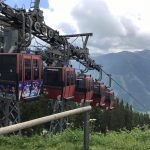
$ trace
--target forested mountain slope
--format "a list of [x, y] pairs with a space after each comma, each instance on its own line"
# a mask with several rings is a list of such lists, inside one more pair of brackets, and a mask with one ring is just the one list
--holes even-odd
[[116, 94], [120, 97], [132, 104], [133, 106], [136, 110], [145, 111], [149, 111], [150, 109], [150, 50], [146, 50], [142, 51], [132, 52], [123, 51], [125, 52], [113, 53], [107, 54], [94, 57], [97, 63], [102, 65], [104, 70], [105, 70], [109, 73], [111, 73], [113, 78], [135, 97], [135, 99], [133, 99], [127, 95], [124, 91], [114, 84], [113, 83], [113, 88], [115, 88]]

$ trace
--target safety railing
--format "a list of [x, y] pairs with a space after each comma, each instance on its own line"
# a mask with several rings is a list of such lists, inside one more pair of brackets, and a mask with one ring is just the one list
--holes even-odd
[[46, 123], [51, 121], [60, 119], [66, 117], [77, 114], [84, 113], [84, 150], [88, 150], [89, 148], [89, 111], [92, 109], [91, 106], [87, 106], [83, 107], [67, 111], [55, 114], [48, 116], [43, 117], [28, 121], [12, 125], [0, 128], [0, 135], [2, 135], [10, 133], [21, 130], [23, 129], [32, 127], [38, 125]]

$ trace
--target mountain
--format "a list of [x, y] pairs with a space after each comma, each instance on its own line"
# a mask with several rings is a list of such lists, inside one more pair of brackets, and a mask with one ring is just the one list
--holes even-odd
[[[118, 86], [113, 82], [112, 87], [115, 91], [116, 95], [126, 101], [133, 105], [133, 108], [135, 108], [135, 110], [142, 111], [147, 112], [145, 111], [150, 111], [150, 50], [143, 50], [145, 51], [128, 52], [126, 51], [117, 53], [113, 53], [97, 56], [93, 58], [97, 63], [102, 65], [104, 70], [112, 75], [112, 78], [116, 80], [121, 86], [127, 90], [132, 97], [131, 97]], [[103, 78], [104, 78], [105, 81], [105, 75]]]

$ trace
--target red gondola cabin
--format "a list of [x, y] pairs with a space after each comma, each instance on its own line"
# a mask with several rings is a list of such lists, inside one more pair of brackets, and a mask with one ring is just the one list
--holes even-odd
[[106, 86], [102, 83], [97, 82], [95, 83], [94, 84], [94, 89], [93, 98], [93, 102], [90, 104], [94, 107], [95, 107], [99, 106], [104, 109], [111, 109], [113, 108], [114, 96], [114, 92], [111, 90], [106, 88]]
[[18, 100], [33, 98], [39, 96], [42, 84], [41, 71], [42, 73], [42, 61], [40, 56], [36, 55], [24, 54], [18, 53], [14, 54], [16, 53], [9, 54], [1, 53], [0, 56], [0, 96], [3, 97], [11, 98], [13, 95]]
[[44, 73], [44, 94], [47, 98], [56, 100], [58, 97], [59, 96], [61, 97], [62, 95], [62, 98], [68, 100], [68, 99], [72, 99], [74, 98], [75, 86], [75, 80], [76, 76], [75, 73], [75, 69], [71, 67], [47, 67], [49, 68], [45, 68]]
[[105, 85], [104, 84], [99, 82], [95, 82], [94, 84], [93, 97], [93, 102], [91, 104], [93, 107], [98, 106], [104, 106], [105, 104], [104, 105], [105, 97]]
[[109, 109], [113, 109], [114, 96], [114, 92], [112, 90], [108, 89], [105, 91], [105, 105], [102, 107], [108, 110]]
[[91, 76], [81, 75], [83, 76], [79, 76], [76, 80], [76, 84], [75, 97], [75, 101], [79, 103], [81, 102], [90, 101], [92, 100], [93, 92], [93, 78]]

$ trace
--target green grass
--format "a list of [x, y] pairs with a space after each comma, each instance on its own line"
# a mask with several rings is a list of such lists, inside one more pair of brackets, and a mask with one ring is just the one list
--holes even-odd
[[[12, 137], [2, 136], [0, 138], [0, 150], [82, 150], [83, 148], [83, 131], [75, 130], [76, 131], [66, 130], [65, 132], [52, 136], [48, 135], [42, 136], [36, 135], [31, 137], [19, 136], [10, 136]], [[98, 133], [92, 133], [90, 137], [90, 150], [150, 150], [150, 130], [146, 129], [147, 130], [142, 131], [139, 129], [135, 129], [131, 132], [127, 131], [113, 132], [108, 132], [106, 135]]]

